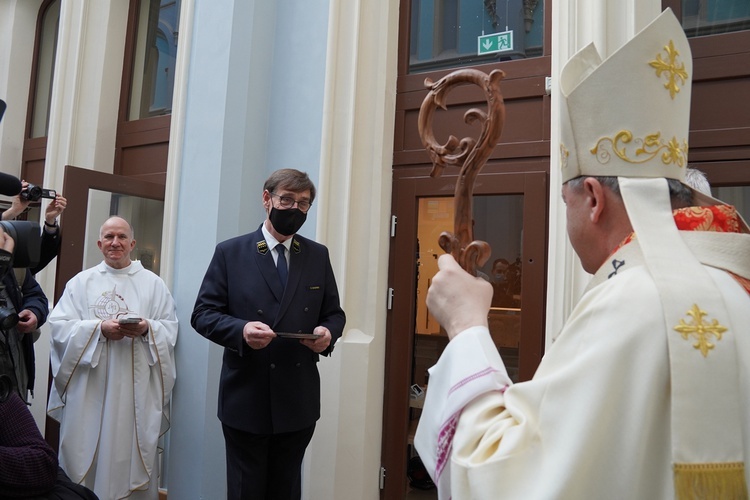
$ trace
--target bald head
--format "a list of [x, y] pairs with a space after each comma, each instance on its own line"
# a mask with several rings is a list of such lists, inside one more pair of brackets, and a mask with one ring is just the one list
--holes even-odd
[[103, 255], [106, 264], [115, 269], [121, 269], [130, 265], [130, 253], [134, 249], [136, 242], [133, 237], [134, 233], [132, 227], [128, 221], [118, 216], [113, 216], [106, 220], [101, 227], [99, 238], [97, 244]]

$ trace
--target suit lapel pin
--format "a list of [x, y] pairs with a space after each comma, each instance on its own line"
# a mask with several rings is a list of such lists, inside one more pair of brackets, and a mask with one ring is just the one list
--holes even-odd
[[263, 240], [257, 243], [257, 250], [259, 254], [265, 255], [268, 251], [268, 246], [265, 240]]

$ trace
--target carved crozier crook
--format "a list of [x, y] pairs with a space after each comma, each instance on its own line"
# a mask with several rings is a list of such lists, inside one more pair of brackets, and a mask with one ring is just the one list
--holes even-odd
[[[480, 70], [467, 68], [454, 71], [434, 83], [427, 77], [424, 85], [430, 89], [421, 106], [418, 124], [420, 136], [433, 162], [432, 177], [440, 176], [444, 167], [461, 167], [454, 193], [455, 199], [454, 233], [444, 232], [440, 235], [439, 244], [444, 251], [451, 254], [466, 271], [476, 276], [477, 267], [481, 266], [489, 259], [491, 252], [490, 246], [486, 241], [473, 241], [473, 224], [472, 201], [474, 184], [477, 176], [491, 154], [501, 134], [505, 116], [505, 108], [499, 85], [504, 76], [503, 71], [495, 70], [488, 75]], [[478, 139], [467, 137], [459, 140], [452, 134], [444, 145], [436, 141], [432, 127], [433, 114], [437, 108], [446, 109], [446, 96], [452, 88], [467, 84], [474, 84], [483, 89], [487, 100], [487, 112], [474, 108], [468, 110], [464, 115], [464, 121], [468, 124], [479, 122], [483, 126]]]

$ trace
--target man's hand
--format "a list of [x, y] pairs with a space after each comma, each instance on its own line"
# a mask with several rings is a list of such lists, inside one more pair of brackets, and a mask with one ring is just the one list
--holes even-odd
[[36, 315], [31, 311], [27, 309], [23, 309], [18, 315], [19, 320], [16, 326], [17, 331], [22, 334], [29, 333], [33, 331], [37, 328], [38, 324], [38, 319]]
[[[13, 197], [11, 207], [6, 210], [2, 213], [2, 220], [9, 220], [13, 219], [22, 213], [29, 206], [30, 202], [29, 200], [21, 199], [20, 194]], [[28, 186], [28, 182], [22, 180], [22, 190], [25, 190]]]
[[55, 199], [50, 202], [47, 206], [45, 212], [45, 221], [50, 225], [54, 225], [56, 220], [62, 213], [65, 209], [67, 204], [67, 200], [63, 196], [58, 193]]
[[269, 326], [261, 322], [254, 321], [246, 323], [243, 329], [243, 337], [248, 346], [256, 350], [264, 348], [276, 337], [276, 335]]
[[133, 338], [137, 338], [147, 333], [148, 331], [148, 322], [143, 319], [138, 323], [128, 324], [120, 324], [117, 319], [110, 319], [102, 322], [101, 327], [102, 334], [107, 338], [111, 340], [121, 340], [126, 337]]
[[330, 332], [326, 327], [319, 326], [314, 329], [313, 333], [321, 336], [314, 339], [300, 339], [300, 343], [301, 343], [316, 353], [320, 353], [326, 350], [330, 344], [332, 339]]
[[426, 301], [429, 311], [445, 329], [450, 339], [462, 331], [473, 326], [488, 326], [488, 317], [493, 291], [492, 285], [482, 278], [472, 276], [463, 270], [451, 255], [445, 254], [438, 258], [439, 271], [434, 277], [428, 291]]

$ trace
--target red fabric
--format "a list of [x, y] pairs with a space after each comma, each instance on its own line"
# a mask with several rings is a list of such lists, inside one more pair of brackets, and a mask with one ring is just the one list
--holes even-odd
[[724, 205], [716, 205], [718, 206], [696, 207], [691, 207], [679, 209], [674, 211], [674, 219], [679, 230], [690, 231], [703, 231], [732, 232], [736, 233], [740, 232], [740, 227], [739, 220], [735, 207]]
[[[704, 231], [727, 232], [740, 233], [740, 228], [739, 217], [736, 210], [733, 206], [723, 205], [715, 205], [717, 206], [695, 207], [690, 207], [678, 209], [673, 211], [674, 218], [678, 229], [682, 231]], [[746, 278], [730, 273], [746, 291], [750, 294], [750, 279]], [[631, 241], [635, 238], [635, 234], [631, 233], [614, 249], [613, 253]]]

